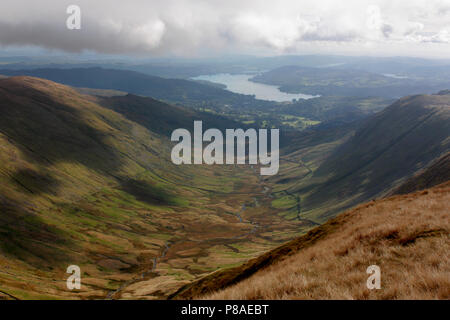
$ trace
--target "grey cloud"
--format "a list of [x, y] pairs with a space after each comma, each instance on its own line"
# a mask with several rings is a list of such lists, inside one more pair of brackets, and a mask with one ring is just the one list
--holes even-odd
[[[344, 42], [353, 43], [374, 43], [387, 47], [393, 43], [408, 44], [416, 42], [448, 43], [448, 17], [446, 13], [449, 6], [448, 0], [413, 0], [406, 2], [394, 2], [387, 0], [346, 0], [345, 5], [332, 0], [280, 0], [271, 2], [255, 0], [232, 0], [226, 1], [208, 0], [168, 0], [164, 1], [138, 0], [125, 2], [100, 0], [95, 1], [79, 0], [71, 1], [43, 0], [33, 2], [22, 0], [12, 2], [2, 1], [0, 5], [0, 45], [7, 46], [33, 45], [51, 49], [57, 49], [73, 52], [88, 50], [101, 53], [126, 54], [141, 53], [160, 54], [171, 53], [187, 55], [206, 49], [218, 52], [225, 50], [240, 50], [264, 48], [276, 52], [300, 52], [305, 45], [330, 46]], [[80, 5], [82, 15], [82, 30], [67, 30], [65, 23], [67, 16], [66, 9], [69, 4]], [[430, 32], [433, 36], [420, 36], [418, 32]], [[413, 22], [418, 16], [422, 21]], [[366, 16], [369, 7], [371, 16]]]

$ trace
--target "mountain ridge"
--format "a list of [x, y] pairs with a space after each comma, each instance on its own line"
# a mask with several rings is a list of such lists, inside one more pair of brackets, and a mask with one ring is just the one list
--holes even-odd
[[[393, 188], [405, 178], [411, 176], [419, 170], [426, 167], [433, 161], [450, 150], [450, 95], [417, 95], [400, 99], [382, 111], [364, 120], [351, 138], [337, 148], [314, 172], [311, 177], [310, 189], [304, 203], [306, 207], [316, 207], [326, 199], [351, 199], [347, 206], [381, 196], [389, 189]], [[329, 217], [333, 211], [329, 211], [323, 218]], [[301, 187], [298, 187], [296, 191], [301, 192]]]
[[260, 100], [255, 100], [253, 96], [238, 94], [212, 86], [203, 84], [193, 81], [182, 79], [168, 79], [141, 73], [135, 71], [116, 69], [106, 69], [99, 67], [84, 68], [60, 69], [55, 68], [20, 70], [0, 70], [0, 74], [11, 76], [30, 76], [37, 77], [76, 87], [96, 89], [109, 89], [122, 91], [138, 95], [142, 95], [165, 101], [176, 103], [180, 103], [186, 106], [198, 106], [233, 105], [240, 108], [257, 103], [259, 105], [272, 105], [272, 103]]

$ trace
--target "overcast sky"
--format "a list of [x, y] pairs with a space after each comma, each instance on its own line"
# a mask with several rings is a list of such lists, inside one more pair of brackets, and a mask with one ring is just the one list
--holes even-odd
[[[174, 55], [185, 56], [195, 56], [209, 54], [293, 54], [330, 53], [360, 55], [401, 55], [435, 57], [450, 57], [450, 0], [342, 0], [279, 0], [275, 1], [237, 0], [166, 0], [162, 1], [142, 0], [115, 1], [109, 0], [74, 0], [4, 1], [0, 1], [0, 47], [5, 48], [25, 46], [35, 46], [72, 52], [92, 51], [97, 53], [154, 56]], [[81, 7], [81, 30], [68, 30], [66, 26], [67, 8], [71, 3]]]

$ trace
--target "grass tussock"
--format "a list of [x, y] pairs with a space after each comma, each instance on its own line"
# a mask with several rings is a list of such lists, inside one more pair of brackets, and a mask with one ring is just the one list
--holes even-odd
[[[448, 182], [432, 189], [371, 202], [361, 205], [342, 214], [328, 223], [340, 225], [337, 229], [332, 231], [313, 245], [303, 249], [257, 272], [250, 277], [221, 291], [200, 296], [207, 299], [450, 299], [450, 243], [449, 239], [450, 219], [450, 183]], [[367, 267], [375, 264], [381, 268], [381, 290], [369, 290], [365, 284], [369, 276], [366, 272]]]

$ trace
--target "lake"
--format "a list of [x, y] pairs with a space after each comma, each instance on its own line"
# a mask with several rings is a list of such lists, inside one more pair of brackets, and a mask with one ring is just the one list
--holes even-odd
[[254, 95], [256, 99], [276, 101], [279, 102], [291, 101], [294, 99], [308, 99], [318, 97], [318, 96], [303, 94], [294, 94], [281, 92], [277, 86], [253, 82], [248, 80], [253, 77], [253, 75], [243, 74], [216, 74], [212, 75], [203, 75], [191, 78], [195, 80], [204, 80], [221, 84], [226, 85], [226, 89], [232, 92], [241, 94]]

